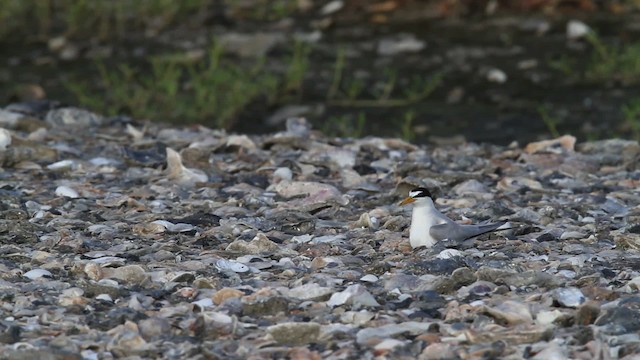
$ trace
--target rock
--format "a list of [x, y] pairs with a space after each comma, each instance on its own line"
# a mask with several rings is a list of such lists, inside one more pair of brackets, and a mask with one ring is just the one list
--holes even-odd
[[55, 191], [55, 194], [58, 196], [65, 197], [73, 199], [79, 198], [80, 196], [78, 192], [70, 187], [66, 186], [58, 186]]
[[355, 284], [347, 287], [344, 291], [335, 293], [331, 297], [327, 303], [327, 305], [333, 307], [347, 304], [352, 305], [355, 309], [362, 306], [373, 307], [379, 306], [378, 302], [375, 299], [366, 289], [365, 287], [359, 284]]
[[62, 108], [49, 111], [44, 120], [50, 125], [54, 127], [84, 128], [98, 126], [102, 123], [102, 117], [89, 111], [77, 108], [68, 108]]
[[45, 278], [49, 278], [53, 277], [53, 275], [50, 271], [42, 269], [34, 269], [25, 273], [23, 276], [33, 280], [39, 279], [44, 277]]
[[486, 77], [488, 81], [501, 84], [506, 82], [508, 78], [507, 74], [503, 71], [494, 67], [487, 72]]
[[576, 308], [587, 300], [585, 297], [580, 290], [580, 289], [572, 287], [562, 288], [555, 289], [552, 293], [552, 297], [560, 306], [572, 308]]
[[308, 283], [288, 290], [286, 294], [287, 296], [301, 300], [309, 300], [320, 301], [325, 298], [334, 293], [335, 290], [333, 288], [321, 286], [315, 283]]
[[507, 300], [494, 307], [483, 306], [483, 311], [495, 318], [498, 322], [510, 325], [525, 324], [530, 324], [533, 322], [533, 318], [529, 308], [526, 304], [514, 301]]
[[537, 142], [529, 143], [524, 149], [525, 152], [530, 154], [542, 152], [558, 153], [562, 153], [564, 151], [569, 151], [573, 152], [575, 146], [576, 140], [575, 136], [565, 135], [564, 136], [551, 140], [546, 140]]
[[403, 53], [412, 53], [419, 52], [425, 48], [425, 42], [416, 38], [414, 34], [400, 34], [396, 36], [380, 40], [377, 48], [378, 54], [385, 56], [391, 56]]
[[566, 30], [566, 35], [569, 40], [576, 40], [584, 37], [591, 32], [590, 27], [581, 21], [577, 20], [571, 20], [567, 23]]
[[103, 268], [106, 277], [121, 280], [129, 284], [135, 284], [139, 285], [143, 284], [148, 280], [149, 276], [144, 268], [139, 265], [127, 265], [112, 269]]
[[318, 342], [321, 328], [320, 324], [312, 322], [287, 322], [268, 327], [267, 332], [276, 342], [280, 344], [292, 346], [307, 345], [313, 343]]
[[263, 233], [259, 233], [248, 243], [242, 240], [237, 240], [233, 242], [227, 246], [226, 251], [237, 252], [243, 254], [251, 254], [255, 255], [262, 254], [272, 254], [276, 252], [280, 249], [279, 245], [270, 240]]
[[578, 306], [575, 316], [575, 325], [587, 326], [593, 324], [599, 316], [601, 310], [599, 304], [594, 301], [588, 301]]
[[153, 349], [152, 345], [146, 342], [139, 332], [138, 327], [136, 324], [130, 321], [126, 321], [123, 325], [120, 325], [108, 331], [108, 334], [112, 337], [110, 341], [107, 345], [106, 349], [117, 356], [130, 356], [135, 355], [144, 356], [149, 351]]
[[166, 151], [167, 167], [168, 179], [181, 185], [192, 186], [198, 183], [204, 183], [208, 181], [208, 176], [203, 172], [199, 170], [186, 168], [182, 163], [182, 159], [179, 153], [167, 146]]
[[415, 335], [429, 331], [431, 324], [422, 322], [403, 322], [403, 323], [383, 325], [383, 326], [372, 328], [367, 328], [359, 330], [356, 335], [356, 342], [362, 345], [374, 343], [378, 343], [389, 337], [405, 333], [409, 333], [411, 335]]
[[239, 298], [245, 295], [245, 293], [239, 290], [231, 288], [223, 288], [216, 292], [212, 297], [213, 302], [217, 305], [221, 304], [228, 299], [235, 298]]
[[281, 312], [289, 312], [289, 301], [283, 297], [277, 296], [271, 296], [269, 297], [260, 297], [254, 300], [244, 299], [242, 310], [243, 314], [250, 316], [254, 316], [275, 315]]

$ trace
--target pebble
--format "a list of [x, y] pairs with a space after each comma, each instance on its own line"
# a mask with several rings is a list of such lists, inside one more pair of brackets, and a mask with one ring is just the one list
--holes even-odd
[[311, 343], [317, 342], [320, 334], [320, 324], [312, 322], [288, 322], [271, 326], [266, 329], [267, 332], [277, 343], [287, 345], [294, 346], [307, 345]]
[[23, 276], [28, 278], [32, 280], [39, 279], [45, 277], [50, 279], [53, 275], [50, 271], [42, 269], [34, 269], [25, 273]]
[[561, 306], [571, 308], [575, 308], [577, 307], [586, 301], [586, 299], [582, 292], [578, 288], [570, 287], [565, 288], [560, 288], [553, 291], [552, 296], [555, 301]]
[[70, 198], [73, 199], [79, 198], [80, 196], [78, 192], [72, 188], [68, 186], [58, 186], [55, 191], [55, 193], [57, 196]]

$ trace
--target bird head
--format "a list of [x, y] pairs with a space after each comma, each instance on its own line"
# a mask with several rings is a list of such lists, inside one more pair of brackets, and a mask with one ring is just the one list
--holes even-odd
[[415, 188], [409, 192], [409, 196], [403, 200], [400, 204], [400, 206], [416, 202], [420, 203], [425, 202], [429, 200], [432, 201], [436, 199], [432, 195], [429, 190], [423, 187], [419, 187]]

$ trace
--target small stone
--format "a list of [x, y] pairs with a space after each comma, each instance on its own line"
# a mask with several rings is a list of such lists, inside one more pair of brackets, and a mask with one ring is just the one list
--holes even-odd
[[257, 299], [251, 300], [244, 299], [243, 301], [242, 314], [249, 316], [256, 316], [275, 315], [279, 313], [284, 313], [289, 311], [289, 300], [280, 296], [270, 296], [268, 297], [258, 297]]
[[368, 274], [361, 277], [360, 280], [365, 282], [374, 283], [378, 281], [379, 279], [378, 277], [372, 274]]
[[268, 239], [266, 235], [262, 233], [258, 233], [251, 241], [247, 243], [246, 241], [241, 240], [237, 240], [233, 242], [227, 246], [226, 251], [237, 252], [243, 254], [251, 254], [255, 255], [264, 254], [273, 254], [280, 249], [279, 245]]
[[495, 318], [499, 321], [510, 325], [525, 324], [530, 324], [534, 321], [529, 307], [526, 304], [510, 300], [507, 300], [494, 307], [483, 306], [483, 310], [489, 315]]
[[568, 39], [572, 40], [576, 40], [582, 38], [587, 35], [591, 31], [590, 27], [583, 22], [578, 20], [571, 20], [567, 23], [566, 30], [566, 35]]
[[268, 327], [266, 331], [277, 343], [290, 346], [294, 346], [307, 345], [318, 341], [320, 333], [320, 324], [313, 322], [287, 322]]
[[149, 277], [145, 269], [139, 265], [127, 265], [112, 269], [105, 268], [105, 277], [121, 280], [127, 283], [132, 284], [136, 284], [140, 285], [148, 281]]
[[375, 327], [360, 329], [356, 335], [356, 340], [358, 344], [371, 344], [371, 342], [378, 343], [389, 337], [400, 334], [407, 333], [414, 335], [426, 332], [430, 329], [431, 324], [423, 322], [405, 322], [397, 324], [391, 324]]
[[573, 152], [575, 147], [576, 140], [575, 136], [565, 135], [556, 139], [529, 143], [524, 149], [525, 152], [531, 154], [543, 152], [556, 153], [562, 153], [562, 151], [569, 151]]
[[561, 288], [555, 289], [552, 293], [552, 297], [559, 305], [564, 307], [575, 308], [577, 307], [586, 301], [586, 299], [582, 292], [578, 288], [570, 287], [568, 288]]
[[66, 186], [58, 186], [55, 191], [55, 194], [58, 196], [70, 198], [74, 199], [80, 197], [79, 193], [75, 190], [70, 187]]
[[75, 108], [62, 108], [49, 111], [44, 120], [49, 124], [55, 127], [63, 126], [66, 127], [82, 128], [98, 126], [102, 123], [102, 117], [86, 110]]
[[212, 297], [213, 302], [217, 305], [221, 304], [228, 299], [235, 298], [239, 298], [245, 295], [245, 293], [239, 290], [231, 288], [223, 288], [216, 292]]
[[287, 296], [298, 299], [303, 300], [307, 300], [320, 301], [325, 298], [334, 293], [335, 290], [333, 288], [325, 287], [319, 285], [315, 283], [309, 283], [290, 289], [286, 294]]
[[488, 71], [486, 75], [487, 80], [491, 82], [498, 83], [504, 83], [506, 82], [508, 78], [507, 74], [503, 71], [499, 69], [495, 68], [493, 68]]
[[333, 294], [327, 303], [327, 305], [332, 307], [339, 306], [346, 304], [350, 304], [356, 307], [365, 306], [374, 307], [379, 306], [378, 302], [375, 299], [366, 289], [365, 287], [359, 284], [355, 284], [347, 287], [344, 291], [335, 293]]
[[594, 301], [588, 301], [578, 306], [575, 316], [575, 324], [578, 325], [586, 326], [590, 325], [594, 323], [598, 317], [601, 311], [599, 303]]
[[39, 279], [44, 277], [47, 278], [51, 278], [53, 275], [50, 271], [42, 269], [34, 269], [25, 273], [23, 276], [33, 280]]

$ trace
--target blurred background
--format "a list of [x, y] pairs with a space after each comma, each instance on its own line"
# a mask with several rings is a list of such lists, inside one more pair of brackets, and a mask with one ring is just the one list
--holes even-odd
[[506, 144], [573, 134], [581, 141], [617, 137], [640, 140], [640, 0], [335, 0], [122, 0], [0, 0], [0, 104], [49, 99], [56, 103], [85, 107], [108, 116], [128, 116], [137, 120], [164, 121], [182, 125], [197, 124], [251, 134], [281, 130], [287, 116], [304, 116], [327, 135], [358, 137], [370, 135], [399, 137], [416, 143], [487, 142]]

